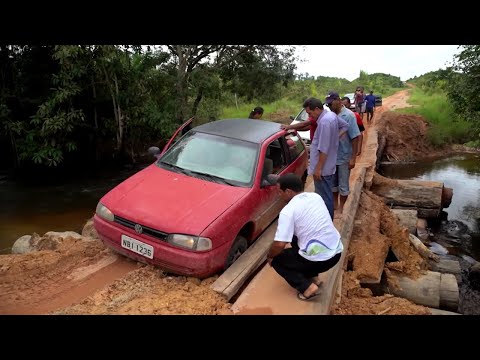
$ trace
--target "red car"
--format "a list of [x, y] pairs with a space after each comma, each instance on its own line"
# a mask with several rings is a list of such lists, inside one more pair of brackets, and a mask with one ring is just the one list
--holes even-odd
[[157, 158], [155, 162], [118, 185], [99, 200], [94, 218], [94, 226], [105, 245], [128, 257], [157, 266], [173, 273], [204, 278], [228, 268], [247, 248], [276, 218], [284, 205], [278, 195], [276, 186], [271, 184], [267, 178], [268, 174], [296, 173], [300, 176], [306, 176], [307, 154], [304, 143], [296, 133], [281, 130], [278, 123], [249, 119], [229, 119], [211, 122], [191, 129], [174, 144], [173, 140], [183, 128], [178, 129], [161, 154], [158, 148], [153, 148]]

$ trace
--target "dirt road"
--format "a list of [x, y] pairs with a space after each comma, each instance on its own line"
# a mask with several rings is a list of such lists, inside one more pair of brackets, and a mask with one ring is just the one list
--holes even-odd
[[[76, 239], [67, 237], [57, 248], [19, 255], [0, 255], [0, 314], [45, 314], [49, 313], [64, 314], [231, 314], [231, 305], [209, 287], [217, 277], [202, 280], [165, 274], [160, 270], [127, 259], [108, 250], [97, 240]], [[375, 124], [383, 112], [406, 105], [407, 91], [405, 90], [383, 100], [383, 106], [377, 109], [374, 119]], [[352, 313], [347, 309], [349, 304], [345, 303], [337, 309], [337, 313]], [[358, 306], [357, 302], [351, 306]]]

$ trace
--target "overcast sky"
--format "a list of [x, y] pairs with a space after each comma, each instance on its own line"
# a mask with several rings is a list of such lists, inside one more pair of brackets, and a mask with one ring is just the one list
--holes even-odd
[[457, 45], [306, 45], [297, 47], [297, 53], [305, 62], [297, 64], [297, 73], [307, 73], [311, 76], [326, 76], [344, 78], [351, 81], [359, 77], [361, 69], [369, 74], [376, 73], [384, 73], [400, 77], [403, 81], [426, 73], [450, 66], [456, 54], [460, 52]]

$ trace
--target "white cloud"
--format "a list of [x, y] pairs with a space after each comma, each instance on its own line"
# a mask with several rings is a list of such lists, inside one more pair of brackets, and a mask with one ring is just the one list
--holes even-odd
[[358, 78], [361, 69], [369, 74], [376, 73], [384, 73], [398, 76], [404, 80], [446, 67], [451, 65], [455, 54], [459, 53], [458, 45], [306, 45], [297, 47], [297, 54], [306, 61], [297, 65], [297, 73], [307, 73], [311, 76], [327, 76], [345, 78], [351, 81]]

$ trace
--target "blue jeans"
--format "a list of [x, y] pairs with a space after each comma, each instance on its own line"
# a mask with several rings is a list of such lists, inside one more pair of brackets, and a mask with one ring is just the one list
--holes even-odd
[[334, 212], [333, 195], [332, 189], [333, 177], [336, 175], [329, 175], [327, 176], [322, 176], [320, 180], [314, 180], [315, 192], [321, 196], [324, 201], [333, 221], [334, 216]]
[[341, 196], [349, 196], [349, 181], [351, 169], [350, 171], [349, 166], [349, 162], [340, 165], [336, 165], [336, 172], [333, 176], [332, 187], [332, 192], [339, 192]]

